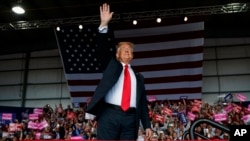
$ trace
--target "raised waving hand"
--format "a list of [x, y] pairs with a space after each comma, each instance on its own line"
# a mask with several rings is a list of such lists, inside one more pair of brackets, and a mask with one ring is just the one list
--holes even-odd
[[114, 12], [110, 12], [110, 5], [109, 5], [106, 3], [105, 3], [101, 6], [100, 7], [100, 18], [101, 22], [100, 27], [107, 26], [109, 22], [112, 18], [112, 16]]

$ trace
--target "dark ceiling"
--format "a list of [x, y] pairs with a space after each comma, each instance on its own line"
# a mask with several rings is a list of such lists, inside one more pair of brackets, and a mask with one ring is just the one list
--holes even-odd
[[[100, 0], [21, 0], [0, 0], [0, 24], [4, 25], [18, 22], [19, 21], [26, 21], [43, 20], [60, 19], [78, 17], [94, 16], [99, 14], [99, 7], [102, 3], [106, 2], [111, 5], [111, 10], [117, 13], [129, 13], [138, 12], [159, 10], [178, 9], [183, 8], [211, 6], [218, 5], [222, 5], [233, 2], [249, 2], [249, 0], [106, 0], [108, 1]], [[32, 51], [56, 48], [57, 47], [54, 32], [52, 28], [38, 28], [36, 29], [14, 30], [10, 29], [6, 30], [0, 30], [0, 54], [6, 54], [20, 52]], [[240, 37], [245, 36], [250, 36], [250, 13], [248, 10], [247, 12], [230, 14], [215, 14], [206, 16], [205, 21], [205, 37], [225, 37], [236, 36]], [[11, 10], [12, 5], [16, 3], [18, 2], [26, 8], [26, 13], [23, 15], [15, 15]]]

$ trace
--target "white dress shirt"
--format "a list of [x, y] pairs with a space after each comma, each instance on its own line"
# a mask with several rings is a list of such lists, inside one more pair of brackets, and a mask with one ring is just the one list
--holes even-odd
[[[122, 71], [120, 76], [117, 82], [109, 91], [106, 95], [105, 98], [105, 102], [116, 105], [120, 106], [121, 104], [122, 97], [123, 85], [124, 81], [122, 80], [124, 80], [124, 69], [123, 70], [123, 71]], [[136, 78], [134, 73], [130, 66], [131, 65], [128, 65], [128, 69], [131, 77], [131, 92], [130, 107], [136, 107]], [[122, 63], [123, 67], [124, 68], [126, 68], [123, 66], [126, 65]]]
[[[123, 71], [122, 71], [120, 76], [117, 82], [109, 91], [106, 95], [105, 98], [105, 102], [108, 103], [116, 105], [121, 106], [122, 96], [123, 87], [124, 73], [125, 64], [121, 62], [123, 66]], [[136, 107], [136, 79], [135, 74], [131, 68], [130, 64], [129, 63], [128, 68], [131, 78], [131, 92], [130, 107]], [[99, 27], [99, 32], [102, 33], [107, 33], [108, 29], [108, 26], [102, 26], [104, 27]]]

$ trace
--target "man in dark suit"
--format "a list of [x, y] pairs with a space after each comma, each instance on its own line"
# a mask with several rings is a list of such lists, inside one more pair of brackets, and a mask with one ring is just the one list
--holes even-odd
[[[97, 140], [137, 140], [139, 127], [141, 124], [145, 130], [146, 136], [149, 139], [152, 133], [151, 128], [148, 108], [143, 76], [139, 73], [135, 73], [133, 69], [131, 68], [130, 63], [133, 58], [133, 54], [134, 44], [130, 42], [119, 42], [116, 48], [116, 54], [110, 54], [110, 51], [108, 51], [110, 45], [115, 45], [115, 43], [110, 42], [109, 39], [110, 39], [109, 35], [113, 35], [111, 30], [108, 26], [109, 21], [112, 19], [113, 12], [110, 12], [110, 8], [108, 4], [104, 3], [100, 8], [100, 14], [101, 22], [99, 28], [97, 47], [99, 58], [102, 63], [104, 69], [103, 73], [103, 77], [97, 87], [91, 101], [90, 102], [87, 107], [86, 112], [96, 115], [97, 123]], [[124, 79], [125, 75], [124, 72], [128, 72], [130, 82], [129, 87], [125, 89], [129, 91], [128, 108], [122, 108], [123, 99], [123, 88], [125, 83]], [[124, 66], [128, 66], [125, 71]]]

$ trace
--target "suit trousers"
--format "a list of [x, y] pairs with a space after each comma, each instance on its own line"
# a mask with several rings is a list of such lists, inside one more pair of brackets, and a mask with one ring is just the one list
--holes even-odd
[[119, 108], [105, 104], [101, 113], [98, 118], [97, 125], [97, 139], [100, 140], [136, 140], [138, 135], [138, 127], [136, 127], [136, 112], [135, 110], [131, 110], [127, 112], [122, 111], [121, 108]]

